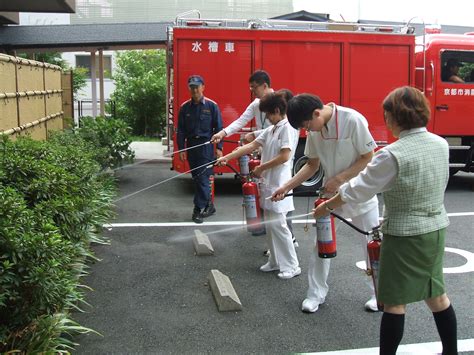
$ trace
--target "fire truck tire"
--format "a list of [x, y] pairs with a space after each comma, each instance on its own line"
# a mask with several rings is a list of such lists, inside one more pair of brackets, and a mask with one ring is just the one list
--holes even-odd
[[[320, 167], [318, 171], [301, 185], [294, 189], [294, 192], [299, 195], [314, 196], [316, 191], [321, 187], [324, 174], [322, 167]], [[294, 176], [306, 163], [308, 159], [304, 154], [305, 139], [300, 139], [297, 148], [294, 159], [292, 174]]]

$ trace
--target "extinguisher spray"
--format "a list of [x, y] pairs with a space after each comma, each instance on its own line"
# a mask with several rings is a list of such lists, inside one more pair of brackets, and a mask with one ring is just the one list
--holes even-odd
[[372, 240], [368, 242], [367, 247], [368, 254], [370, 266], [367, 270], [367, 274], [372, 277], [372, 280], [374, 285], [374, 289], [377, 301], [377, 306], [380, 311], [383, 311], [383, 305], [378, 300], [378, 288], [379, 266], [380, 255], [381, 241], [381, 237], [379, 227], [375, 227], [371, 232], [372, 236]]
[[[336, 234], [334, 217], [331, 215], [326, 216], [317, 218], [315, 223], [316, 229], [316, 235], [318, 254], [320, 258], [332, 258], [337, 255], [336, 242]], [[314, 206], [316, 207], [326, 202], [328, 198], [323, 197], [323, 193], [324, 192], [320, 191], [320, 197], [315, 201]]]

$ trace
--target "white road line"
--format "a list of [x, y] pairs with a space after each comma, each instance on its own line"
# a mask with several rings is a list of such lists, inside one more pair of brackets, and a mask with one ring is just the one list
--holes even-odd
[[[168, 222], [146, 223], [113, 223], [104, 225], [105, 228], [114, 228], [147, 227], [185, 227], [194, 226], [192, 227], [201, 226], [224, 226], [245, 225], [245, 221], [207, 221], [201, 224], [197, 224], [193, 222]], [[474, 212], [461, 212], [457, 213], [448, 213], [448, 217], [457, 217], [474, 216]], [[297, 219], [293, 220], [293, 224], [312, 224], [314, 219], [310, 218], [308, 219]]]
[[[430, 343], [408, 344], [399, 346], [397, 351], [397, 355], [425, 355], [440, 354], [442, 350], [441, 342], [432, 342]], [[302, 354], [325, 355], [347, 355], [351, 354], [378, 355], [379, 353], [379, 347], [374, 348], [354, 349], [343, 350], [339, 351], [318, 352], [310, 353], [304, 353]], [[460, 353], [463, 352], [474, 351], [474, 339], [465, 339], [463, 340], [458, 340], [458, 350]]]

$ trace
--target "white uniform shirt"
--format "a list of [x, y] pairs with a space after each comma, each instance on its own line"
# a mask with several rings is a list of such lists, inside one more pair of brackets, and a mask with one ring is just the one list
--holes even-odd
[[246, 109], [242, 115], [228, 126], [224, 130], [227, 136], [229, 136], [239, 131], [251, 121], [255, 116], [257, 131], [254, 131], [255, 136], [257, 136], [263, 128], [269, 127], [272, 124], [266, 119], [266, 115], [259, 110], [260, 99], [256, 98]]
[[[348, 168], [352, 165], [359, 159], [361, 155], [371, 152], [377, 146], [368, 129], [368, 123], [364, 116], [352, 109], [332, 104], [328, 104], [334, 107], [333, 113], [331, 118], [327, 123], [327, 129], [325, 128], [320, 132], [308, 132], [305, 149], [305, 155], [309, 158], [319, 158], [325, 174], [324, 182]], [[363, 214], [375, 207], [378, 203], [376, 195], [371, 200], [358, 204], [346, 204], [341, 207], [344, 214], [349, 217], [354, 217]]]
[[[366, 201], [370, 199], [378, 193], [384, 192], [390, 189], [398, 175], [398, 166], [395, 158], [387, 149], [380, 149], [375, 155], [372, 160], [360, 174], [341, 186], [339, 192], [343, 201], [347, 203], [358, 203]], [[400, 134], [400, 138], [412, 133], [427, 131], [425, 127], [402, 131]]]
[[255, 139], [262, 147], [262, 163], [268, 162], [279, 154], [282, 149], [287, 148], [291, 149], [291, 155], [289, 160], [282, 164], [270, 169], [266, 170], [262, 173], [262, 182], [260, 185], [260, 196], [261, 194], [260, 204], [262, 208], [271, 210], [278, 213], [286, 212], [294, 210], [293, 198], [291, 196], [277, 202], [273, 202], [266, 197], [271, 196], [276, 189], [286, 182], [291, 179], [291, 171], [295, 149], [299, 135], [297, 130], [291, 127], [286, 117], [273, 126], [267, 128]]

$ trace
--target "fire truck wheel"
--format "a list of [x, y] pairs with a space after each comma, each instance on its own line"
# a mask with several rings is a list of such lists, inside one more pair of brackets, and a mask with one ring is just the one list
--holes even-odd
[[[321, 187], [324, 174], [322, 167], [320, 167], [318, 171], [301, 185], [294, 189], [294, 192], [299, 195], [303, 195], [314, 196], [316, 190], [317, 190]], [[300, 139], [297, 148], [294, 159], [292, 174], [294, 176], [306, 163], [308, 159], [304, 154], [305, 140]]]

